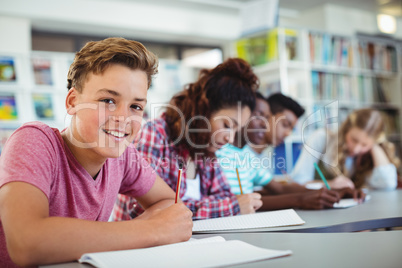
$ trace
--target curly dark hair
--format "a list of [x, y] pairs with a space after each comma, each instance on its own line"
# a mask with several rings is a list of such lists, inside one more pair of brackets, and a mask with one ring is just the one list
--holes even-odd
[[[206, 148], [194, 148], [185, 137], [189, 138], [193, 144], [202, 145], [208, 144], [211, 138], [211, 133], [207, 132], [199, 133], [189, 132], [188, 129], [209, 129], [206, 120], [194, 120], [198, 116], [203, 116], [209, 120], [214, 113], [221, 109], [235, 107], [240, 103], [241, 107], [249, 107], [252, 111], [255, 106], [255, 93], [258, 89], [259, 83], [258, 77], [254, 73], [250, 65], [244, 60], [237, 58], [230, 58], [211, 70], [205, 69], [201, 70], [199, 78], [196, 82], [187, 85], [184, 90], [175, 95], [170, 102], [171, 107], [167, 108], [166, 113], [166, 120], [170, 139], [178, 142], [177, 144], [185, 147], [190, 152], [190, 156], [194, 157], [196, 152], [207, 154]], [[181, 110], [182, 116], [177, 110]]]

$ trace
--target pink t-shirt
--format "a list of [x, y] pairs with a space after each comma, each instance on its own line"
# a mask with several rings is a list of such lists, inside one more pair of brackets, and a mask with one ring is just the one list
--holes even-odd
[[[71, 217], [95, 221], [107, 221], [112, 211], [118, 193], [130, 195], [134, 197], [143, 195], [149, 191], [153, 185], [156, 178], [156, 174], [146, 161], [142, 158], [133, 146], [129, 146], [120, 157], [107, 159], [95, 181], [89, 174], [78, 162], [62, 139], [59, 131], [39, 122], [26, 123], [14, 132], [8, 140], [0, 158], [0, 187], [9, 182], [19, 181], [31, 184], [38, 188], [45, 194], [49, 201], [49, 216]], [[0, 221], [0, 267], [15, 267], [8, 256], [3, 229]]]

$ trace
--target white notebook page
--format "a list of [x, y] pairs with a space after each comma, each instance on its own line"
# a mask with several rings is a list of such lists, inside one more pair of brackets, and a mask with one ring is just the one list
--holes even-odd
[[185, 242], [177, 244], [141, 249], [118, 251], [84, 254], [78, 262], [87, 263], [100, 268], [112, 268], [117, 267], [121, 268], [142, 267], [172, 267], [176, 268], [181, 267], [209, 267], [228, 266], [236, 264], [251, 262], [286, 256], [293, 253], [289, 250], [274, 250], [257, 247], [239, 240], [221, 241], [217, 242], [207, 238], [206, 240], [202, 239], [196, 240], [202, 243]]
[[209, 219], [203, 220], [193, 221], [193, 232], [212, 231], [243, 229], [259, 228], [274, 227], [289, 226], [294, 225], [300, 225], [305, 223], [293, 209], [282, 210], [265, 212], [260, 212], [253, 214], [242, 215]]
[[[334, 208], [347, 208], [355, 206], [359, 204], [358, 201], [357, 201], [352, 198], [347, 198], [345, 199], [341, 199], [338, 203], [334, 203]], [[370, 195], [366, 195], [364, 203], [365, 202], [371, 199], [371, 197]]]

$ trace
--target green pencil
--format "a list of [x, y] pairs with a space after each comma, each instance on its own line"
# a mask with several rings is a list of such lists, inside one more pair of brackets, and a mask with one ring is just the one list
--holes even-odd
[[330, 190], [331, 189], [327, 181], [322, 172], [319, 168], [317, 164], [318, 163], [314, 163], [314, 166], [319, 175], [326, 186], [328, 190], [329, 189]]

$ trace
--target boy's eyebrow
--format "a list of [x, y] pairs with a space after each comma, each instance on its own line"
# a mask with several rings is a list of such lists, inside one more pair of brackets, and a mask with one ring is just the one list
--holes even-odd
[[[103, 92], [108, 93], [114, 96], [120, 97], [121, 95], [120, 93], [114, 90], [104, 88], [97, 91], [99, 92]], [[145, 98], [134, 98], [135, 101], [143, 102], [147, 103], [147, 99]]]

